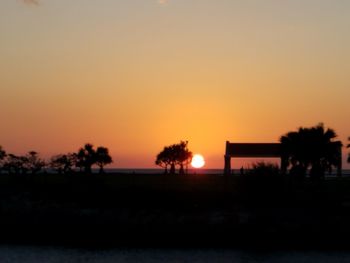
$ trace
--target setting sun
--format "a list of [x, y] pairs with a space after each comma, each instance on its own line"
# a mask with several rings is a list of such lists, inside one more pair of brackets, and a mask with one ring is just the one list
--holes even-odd
[[201, 168], [205, 165], [205, 161], [203, 156], [199, 154], [195, 154], [192, 159], [191, 164], [192, 167], [195, 168]]

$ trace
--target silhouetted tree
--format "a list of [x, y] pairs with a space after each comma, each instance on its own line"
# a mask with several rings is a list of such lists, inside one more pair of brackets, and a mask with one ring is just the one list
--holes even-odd
[[24, 167], [28, 170], [33, 174], [35, 174], [41, 171], [45, 166], [45, 161], [40, 158], [39, 159], [38, 153], [34, 151], [31, 151], [23, 158], [22, 159], [24, 163]]
[[[349, 152], [347, 161], [350, 163], [350, 154]], [[350, 143], [347, 145], [347, 148], [350, 148]], [[347, 139], [350, 141], [350, 137]]]
[[4, 151], [1, 145], [0, 148], [0, 172], [1, 174], [4, 163], [3, 162], [6, 156], [6, 154], [5, 149]]
[[38, 153], [34, 151], [30, 151], [27, 155], [23, 156], [19, 156], [12, 154], [8, 154], [4, 160], [3, 161], [3, 169], [6, 171], [10, 174], [14, 174], [18, 175], [21, 174], [25, 174], [29, 171], [33, 174], [35, 174], [39, 172], [44, 168], [46, 164], [45, 161], [40, 158], [39, 159]]
[[5, 149], [4, 151], [1, 145], [0, 147], [0, 161], [4, 159], [6, 156], [6, 154]]
[[170, 174], [173, 175], [176, 173], [176, 163], [177, 161], [176, 156], [177, 158], [176, 152], [176, 148], [175, 144], [170, 146], [169, 147], [168, 151], [170, 162]]
[[182, 141], [178, 144], [174, 145], [174, 149], [176, 157], [176, 163], [180, 166], [179, 173], [180, 174], [185, 174], [184, 167], [184, 165], [188, 165], [192, 159], [193, 155], [191, 151], [189, 151], [188, 146], [188, 141]]
[[280, 138], [280, 142], [282, 143], [282, 153], [288, 161], [288, 165], [292, 165], [292, 171], [297, 171], [305, 175], [308, 168], [310, 168], [310, 176], [313, 178], [320, 178], [324, 176], [325, 171], [331, 171], [332, 166], [336, 166], [339, 162], [339, 148], [342, 145], [340, 141], [333, 141], [337, 136], [333, 129], [325, 129], [322, 123], [318, 125], [310, 128], [299, 128], [299, 131], [290, 132]]
[[180, 174], [184, 174], [184, 165], [188, 164], [192, 157], [192, 153], [188, 150], [188, 142], [182, 141], [178, 144], [174, 144], [170, 146], [164, 147], [163, 151], [158, 154], [156, 158], [155, 164], [164, 168], [165, 168], [165, 173], [167, 173], [169, 164], [170, 166], [170, 174], [175, 174], [175, 169], [177, 164], [178, 165], [180, 166], [179, 172]]
[[82, 162], [84, 162], [83, 158], [79, 158], [78, 155], [78, 153], [73, 153], [72, 156], [74, 161], [73, 163], [76, 168], [78, 168], [80, 173], [83, 172], [84, 167], [84, 163]]
[[96, 160], [95, 155], [96, 155], [96, 151], [93, 149], [93, 145], [88, 143], [87, 144], [86, 143], [82, 149], [81, 147], [76, 155], [77, 162], [76, 160], [76, 163], [77, 167], [83, 167], [85, 173], [90, 174], [92, 173], [92, 165], [95, 164]]
[[26, 168], [24, 166], [26, 160], [23, 157], [12, 154], [8, 154], [5, 160], [2, 168], [10, 174], [14, 174], [18, 175], [22, 173], [22, 174], [26, 172]]
[[99, 146], [96, 151], [92, 144], [86, 143], [83, 148], [80, 148], [78, 152], [72, 155], [73, 160], [74, 158], [75, 166], [78, 167], [81, 172], [83, 168], [85, 173], [90, 174], [92, 173], [92, 166], [96, 164], [98, 165], [100, 169], [100, 173], [104, 173], [103, 167], [108, 164], [112, 163], [112, 159], [110, 155], [109, 156], [108, 148], [101, 146]]
[[96, 163], [99, 167], [100, 168], [99, 173], [104, 173], [104, 166], [109, 164], [113, 161], [111, 156], [109, 154], [108, 148], [100, 146], [100, 147], [97, 148], [95, 156], [96, 159]]
[[170, 150], [171, 150], [170, 147], [164, 147], [164, 149], [157, 155], [155, 163], [156, 165], [161, 167], [165, 169], [164, 173], [167, 174], [168, 172], [168, 166], [171, 165]]
[[72, 168], [75, 163], [75, 155], [73, 154], [67, 153], [69, 154], [57, 155], [52, 157], [50, 163], [50, 167], [55, 170], [60, 174], [63, 173], [65, 174], [70, 173], [72, 172]]

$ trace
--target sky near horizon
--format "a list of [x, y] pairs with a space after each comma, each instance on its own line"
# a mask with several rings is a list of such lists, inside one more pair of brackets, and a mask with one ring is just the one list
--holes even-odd
[[166, 145], [188, 139], [190, 150], [204, 155], [208, 168], [222, 168], [226, 140], [234, 142], [277, 142], [280, 136], [301, 126], [309, 127], [321, 122], [334, 129], [345, 145], [350, 134], [350, 76], [350, 1], [340, 0], [123, 0], [0, 0], [0, 144], [9, 152], [21, 154], [34, 149], [47, 158], [55, 154], [75, 151], [87, 142], [108, 147], [115, 161], [112, 167], [131, 167], [138, 168], [153, 167], [156, 154]]

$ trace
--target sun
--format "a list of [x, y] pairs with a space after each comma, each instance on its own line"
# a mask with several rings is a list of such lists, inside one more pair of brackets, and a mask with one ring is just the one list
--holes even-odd
[[192, 159], [191, 164], [192, 167], [195, 168], [201, 168], [205, 165], [205, 161], [203, 156], [199, 154], [195, 154]]

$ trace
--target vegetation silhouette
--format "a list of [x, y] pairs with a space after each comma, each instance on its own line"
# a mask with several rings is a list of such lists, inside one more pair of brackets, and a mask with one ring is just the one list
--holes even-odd
[[5, 152], [0, 144], [0, 173], [2, 172], [3, 164], [3, 162], [7, 154], [6, 155], [6, 150]]
[[260, 162], [253, 163], [249, 170], [248, 175], [255, 176], [277, 176], [281, 175], [281, 172], [278, 165], [276, 164], [267, 162], [259, 161]]
[[[350, 163], [350, 154], [349, 152], [347, 161]], [[347, 148], [350, 148], [350, 143], [347, 145]], [[350, 141], [350, 137], [347, 139]]]
[[109, 154], [108, 148], [106, 148], [102, 146], [99, 146], [96, 151], [92, 144], [87, 143], [81, 148], [79, 150], [75, 155], [74, 153], [75, 163], [76, 167], [79, 167], [80, 169], [84, 168], [84, 173], [89, 174], [93, 173], [92, 172], [92, 166], [96, 164], [97, 165], [98, 165], [100, 169], [99, 170], [100, 173], [104, 173], [104, 169], [103, 168], [104, 166], [113, 162], [112, 158]]
[[109, 156], [109, 152], [108, 148], [100, 146], [100, 147], [97, 148], [95, 155], [95, 161], [97, 165], [98, 165], [100, 169], [99, 168], [99, 173], [102, 174], [104, 173], [104, 166], [109, 164], [112, 163], [112, 159], [110, 155]]
[[[99, 173], [104, 173], [104, 167], [112, 162], [108, 149], [102, 146], [96, 148], [88, 142], [75, 153], [60, 154], [52, 157], [46, 165], [37, 152], [32, 151], [23, 156], [8, 154], [0, 146], [0, 163], [2, 168], [9, 173], [0, 175], [0, 223], [3, 227], [0, 242], [5, 240], [26, 240], [30, 243], [39, 240], [45, 244], [49, 240], [65, 245], [71, 242], [89, 242], [100, 245], [104, 242], [116, 242], [121, 245], [132, 244], [162, 245], [166, 243], [176, 245], [208, 244], [213, 245], [239, 245], [246, 244], [248, 248], [265, 246], [272, 240], [273, 248], [282, 244], [295, 244], [307, 247], [316, 244], [324, 244], [328, 247], [334, 244], [349, 245], [350, 227], [348, 223], [350, 219], [350, 180], [346, 177], [314, 182], [313, 178], [321, 169], [320, 179], [336, 162], [335, 146], [339, 147], [334, 131], [320, 125], [310, 128], [303, 128], [280, 137], [285, 143], [284, 148], [292, 176], [285, 176], [275, 164], [260, 162], [253, 164], [251, 168], [241, 172], [241, 176], [222, 176], [212, 175], [190, 176], [171, 176], [115, 173], [102, 176], [91, 174], [93, 165], [99, 167]], [[185, 173], [185, 168], [193, 157], [186, 140], [167, 146], [157, 155], [155, 163], [163, 168], [165, 173]], [[306, 178], [299, 184], [292, 183], [290, 178], [301, 174]], [[41, 172], [46, 166], [57, 171], [49, 176]], [[305, 176], [309, 168], [311, 178]], [[73, 173], [79, 168], [83, 173]], [[31, 173], [24, 177], [15, 175]], [[316, 147], [312, 151], [306, 147]]]
[[239, 183], [239, 187], [244, 190], [242, 191], [243, 195], [248, 202], [257, 204], [260, 202], [264, 203], [269, 202], [272, 204], [276, 202], [276, 196], [282, 196], [282, 192], [284, 191], [284, 183], [286, 178], [280, 169], [278, 165], [273, 163], [263, 161], [260, 161], [253, 163], [249, 166], [247, 171], [244, 176], [240, 176]]
[[38, 153], [34, 151], [30, 151], [25, 158], [25, 162], [29, 171], [33, 174], [35, 174], [41, 171], [46, 165], [45, 161], [40, 158], [39, 159]]
[[99, 168], [99, 173], [104, 173], [104, 166], [113, 162], [112, 158], [109, 154], [108, 148], [100, 146], [95, 150], [92, 144], [87, 143], [75, 153], [59, 154], [51, 157], [50, 162], [45, 162], [45, 160], [41, 159], [36, 151], [29, 151], [25, 156], [20, 156], [13, 154], [7, 154], [0, 145], [0, 172], [4, 171], [10, 174], [19, 175], [23, 175], [29, 172], [33, 175], [42, 172], [47, 167], [60, 174], [70, 174], [74, 172], [77, 167], [81, 173], [90, 174], [92, 173], [92, 166], [96, 164]]
[[[156, 157], [155, 165], [156, 163], [156, 165], [161, 167], [165, 169], [164, 172], [164, 174], [168, 174], [168, 166], [171, 166], [172, 162], [171, 157], [170, 159], [171, 153], [171, 148], [169, 147], [164, 147], [164, 148]], [[175, 168], [174, 169], [175, 171]]]
[[324, 177], [326, 171], [331, 171], [333, 167], [339, 165], [339, 150], [342, 145], [341, 141], [333, 141], [337, 136], [334, 130], [329, 128], [325, 129], [323, 124], [321, 123], [316, 126], [308, 128], [301, 127], [296, 131], [289, 132], [281, 137], [280, 141], [282, 145], [282, 153], [288, 162], [288, 166], [291, 166], [291, 174], [299, 175], [304, 177], [310, 167], [310, 177], [314, 179], [319, 179]]
[[19, 156], [12, 154], [3, 154], [2, 161], [1, 160], [2, 165], [2, 169], [10, 174], [26, 174], [29, 172], [32, 174], [36, 174], [40, 172], [46, 165], [45, 161], [39, 157], [38, 153], [34, 151], [30, 151], [29, 153], [24, 156]]
[[19, 156], [12, 154], [8, 154], [6, 157], [6, 159], [3, 166], [3, 170], [7, 171], [10, 174], [18, 175], [23, 174], [21, 175], [27, 174], [28, 170], [30, 170], [29, 163], [27, 156]]
[[84, 168], [84, 172], [87, 174], [91, 174], [92, 172], [92, 166], [96, 161], [96, 152], [93, 148], [93, 145], [88, 143], [83, 146], [85, 147], [80, 148], [77, 154], [76, 153], [77, 162], [77, 166], [81, 168], [82, 167]]
[[76, 163], [76, 154], [73, 154], [70, 153], [66, 154], [60, 154], [52, 157], [50, 163], [49, 162], [50, 168], [51, 168], [60, 174], [68, 174], [73, 172], [73, 167]]
[[180, 166], [179, 167], [179, 174], [181, 175], [185, 174], [184, 166], [188, 166], [192, 159], [193, 155], [191, 151], [189, 151], [188, 146], [188, 141], [180, 141], [180, 143], [164, 147], [164, 148], [156, 157], [155, 164], [165, 169], [163, 173], [168, 174], [168, 168], [170, 165], [170, 174], [175, 174], [176, 165]]

